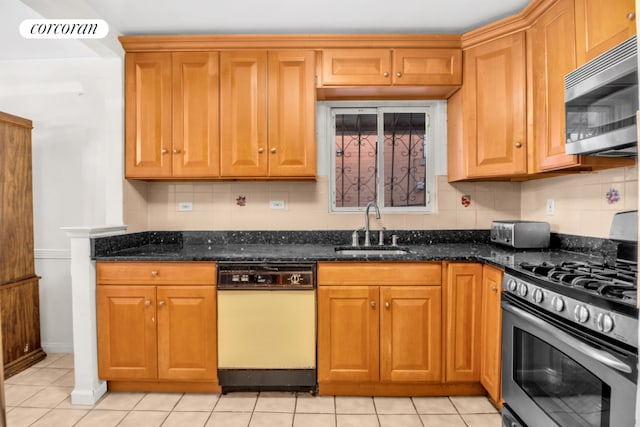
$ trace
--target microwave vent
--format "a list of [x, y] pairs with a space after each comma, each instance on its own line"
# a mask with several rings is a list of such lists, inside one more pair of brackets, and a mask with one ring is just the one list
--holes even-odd
[[628, 60], [634, 60], [629, 62], [629, 66], [633, 69], [637, 67], [636, 61], [637, 51], [637, 47], [636, 36], [634, 35], [625, 41], [597, 57], [565, 76], [565, 90], [570, 89], [577, 85], [602, 73], [616, 65]]

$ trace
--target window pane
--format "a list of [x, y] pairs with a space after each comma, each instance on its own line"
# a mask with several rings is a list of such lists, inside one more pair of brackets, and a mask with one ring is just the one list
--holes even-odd
[[376, 199], [377, 149], [376, 145], [377, 127], [377, 114], [336, 114], [335, 119], [336, 133], [335, 137], [336, 161], [335, 169], [336, 177], [336, 207], [364, 207], [370, 201]]
[[426, 206], [426, 156], [424, 150], [424, 146], [426, 130], [425, 123], [426, 113], [384, 113], [384, 207]]

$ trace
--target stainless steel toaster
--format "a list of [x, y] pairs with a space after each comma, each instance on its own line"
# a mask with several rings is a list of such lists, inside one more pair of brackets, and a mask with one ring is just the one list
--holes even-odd
[[548, 222], [538, 221], [496, 220], [491, 223], [490, 238], [492, 242], [501, 244], [517, 248], [545, 248], [549, 247], [550, 239], [550, 226]]

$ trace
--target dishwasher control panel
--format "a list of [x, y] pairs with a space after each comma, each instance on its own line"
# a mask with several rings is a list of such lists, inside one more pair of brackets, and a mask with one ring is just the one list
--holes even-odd
[[290, 264], [268, 263], [266, 264], [218, 263], [218, 289], [311, 289], [315, 288], [315, 264]]

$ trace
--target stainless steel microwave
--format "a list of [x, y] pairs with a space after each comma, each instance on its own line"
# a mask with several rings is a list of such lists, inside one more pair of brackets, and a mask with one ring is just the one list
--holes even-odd
[[611, 157], [637, 157], [637, 122], [638, 100], [637, 43], [635, 35], [610, 50], [597, 57], [565, 76], [566, 150], [566, 154], [575, 154]]

